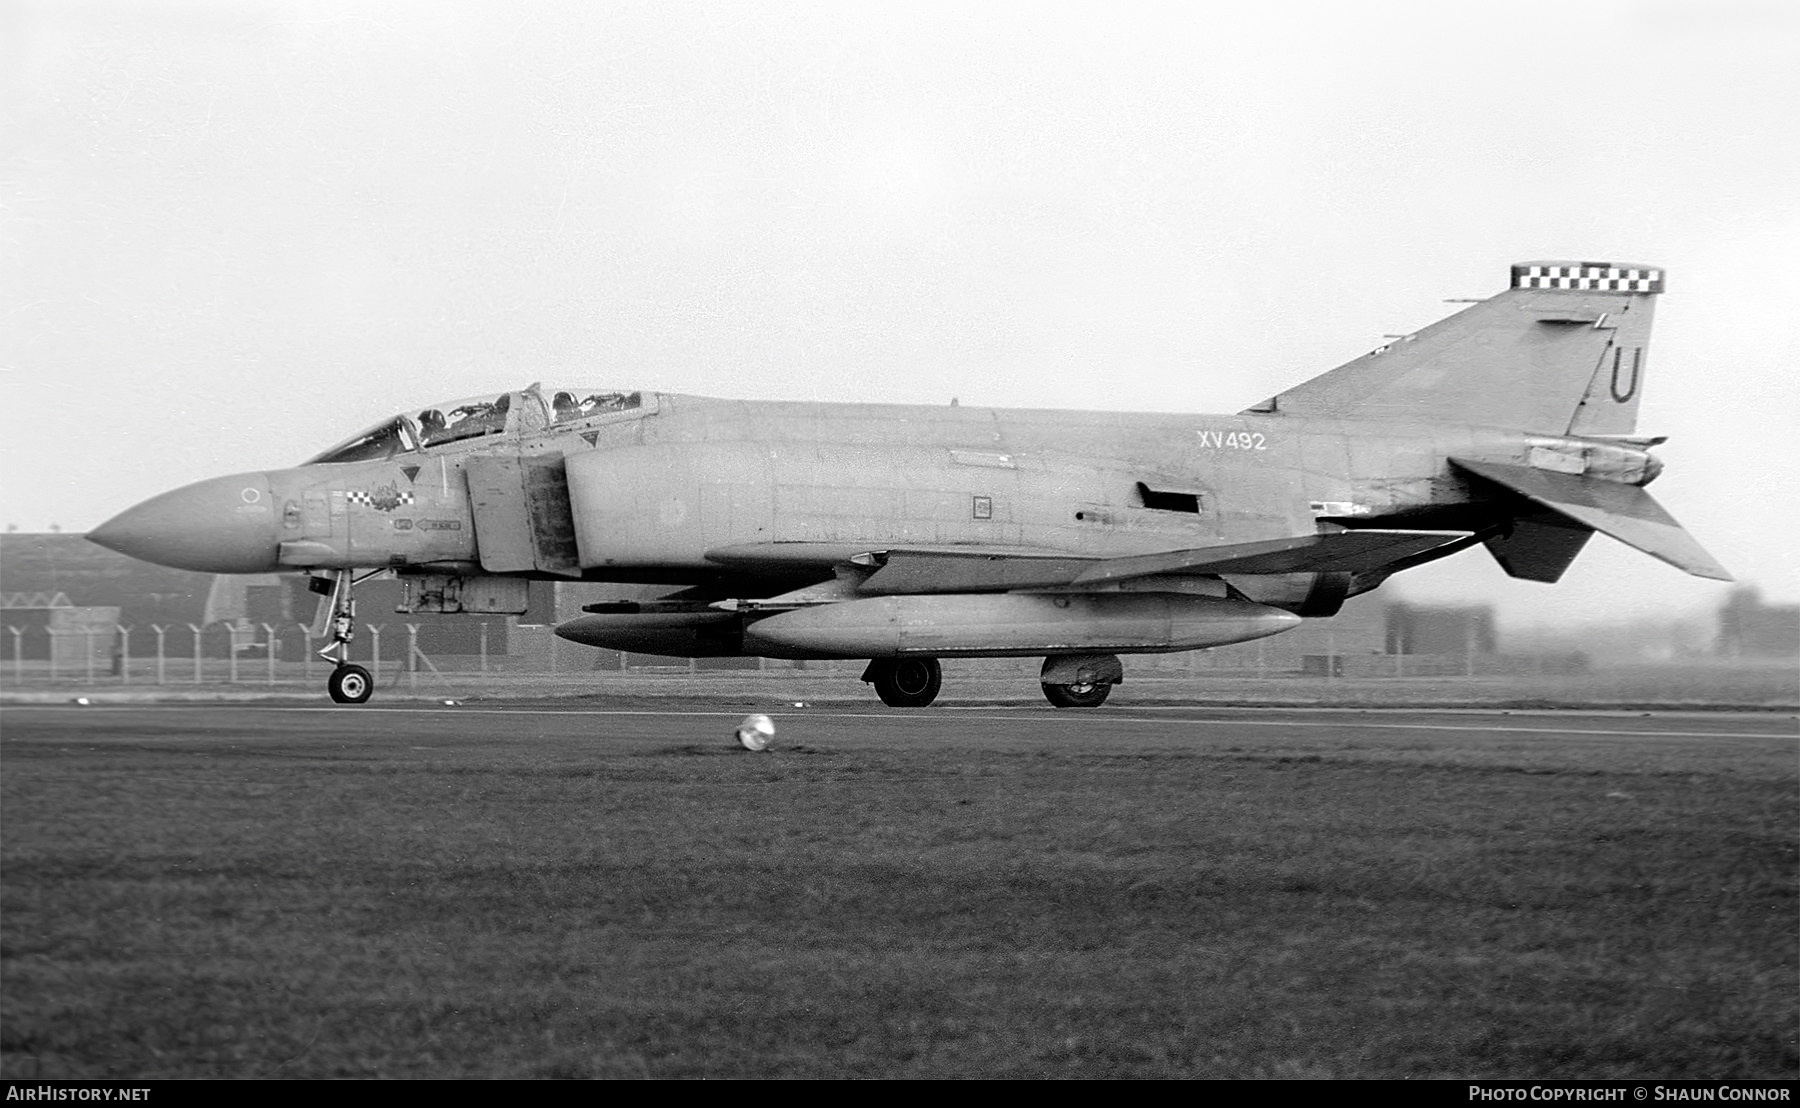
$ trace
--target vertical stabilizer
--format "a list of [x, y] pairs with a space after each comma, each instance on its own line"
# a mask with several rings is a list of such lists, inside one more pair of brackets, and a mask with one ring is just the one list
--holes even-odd
[[1514, 265], [1508, 290], [1271, 398], [1249, 410], [1317, 417], [1463, 423], [1558, 435], [1626, 435], [1635, 429], [1655, 300], [1665, 287], [1663, 269], [1624, 263], [1548, 261]]

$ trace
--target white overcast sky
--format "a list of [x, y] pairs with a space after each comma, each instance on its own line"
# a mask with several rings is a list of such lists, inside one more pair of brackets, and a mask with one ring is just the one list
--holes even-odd
[[[1498, 292], [1513, 261], [1546, 258], [1640, 261], [1668, 267], [1639, 430], [1671, 436], [1656, 494], [1723, 563], [1776, 599], [1800, 599], [1800, 121], [1800, 6], [1784, 0], [1292, 4], [316, 2], [0, 0], [0, 524], [82, 531], [153, 493], [211, 475], [288, 465], [395, 410], [545, 380], [726, 396], [1229, 413], [1453, 310], [1440, 300]], [[1559, 587], [1509, 582], [1479, 550], [1399, 580], [1414, 598], [1497, 599], [1511, 623], [1710, 609], [1725, 591], [1598, 538]]]

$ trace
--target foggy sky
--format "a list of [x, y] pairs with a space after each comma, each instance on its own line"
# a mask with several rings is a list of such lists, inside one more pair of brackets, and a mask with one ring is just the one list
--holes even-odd
[[[1667, 266], [1639, 431], [1670, 436], [1655, 494], [1726, 566], [1776, 599], [1798, 599], [1800, 369], [1800, 19], [1788, 3], [1180, 4], [69, 3], [0, 1], [0, 291], [0, 524], [82, 531], [153, 493], [211, 475], [291, 465], [392, 411], [544, 381], [740, 397], [1230, 413], [1455, 310], [1442, 299], [1492, 295], [1514, 261], [1562, 257]], [[1558, 587], [1511, 582], [1478, 550], [1396, 581], [1413, 598], [1495, 600], [1512, 623], [1709, 609], [1725, 592], [1598, 536]]]

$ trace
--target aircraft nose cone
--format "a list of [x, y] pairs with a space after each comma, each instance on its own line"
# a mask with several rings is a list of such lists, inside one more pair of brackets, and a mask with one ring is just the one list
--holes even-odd
[[280, 568], [277, 559], [277, 517], [266, 474], [248, 473], [202, 481], [156, 496], [123, 512], [87, 534], [88, 540], [132, 557], [170, 567], [209, 573], [244, 573], [273, 572]]

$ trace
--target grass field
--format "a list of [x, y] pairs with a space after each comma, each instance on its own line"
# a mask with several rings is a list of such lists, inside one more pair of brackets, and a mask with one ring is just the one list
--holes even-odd
[[1065, 713], [787, 714], [776, 752], [753, 756], [729, 746], [733, 708], [683, 717], [536, 712], [6, 709], [0, 753], [0, 1072], [9, 1077], [834, 1077], [1793, 1077], [1800, 1075], [1796, 823], [1800, 797], [1792, 720], [1758, 738], [1490, 735], [1382, 725], [1258, 727], [1176, 712], [1138, 722]]

